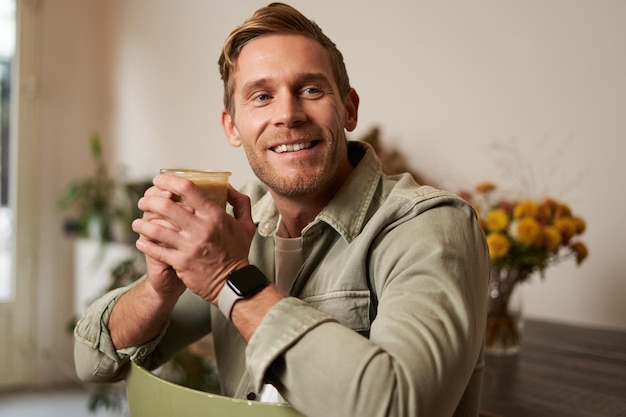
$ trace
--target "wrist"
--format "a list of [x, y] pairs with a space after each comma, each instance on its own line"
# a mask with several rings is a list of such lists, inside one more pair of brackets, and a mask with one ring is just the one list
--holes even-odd
[[269, 281], [265, 275], [255, 265], [248, 265], [229, 273], [229, 274], [218, 297], [218, 309], [230, 320], [233, 307], [238, 301], [252, 297], [269, 285]]
[[179, 297], [183, 294], [186, 289], [186, 285], [176, 277], [174, 277], [174, 282], [164, 283], [160, 280], [156, 280], [152, 279], [148, 276], [140, 285], [144, 286], [143, 291], [157, 309], [165, 308], [166, 309], [173, 308]]
[[251, 338], [266, 315], [273, 308], [275, 304], [282, 300], [284, 296], [275, 286], [270, 284], [253, 296], [239, 301], [234, 306], [231, 313], [231, 320], [245, 341], [249, 342]]

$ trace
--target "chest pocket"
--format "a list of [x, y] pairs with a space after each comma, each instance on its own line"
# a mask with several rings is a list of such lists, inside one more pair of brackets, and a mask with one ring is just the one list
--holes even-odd
[[361, 333], [368, 334], [370, 329], [370, 292], [367, 290], [351, 290], [347, 291], [336, 291], [324, 294], [319, 294], [303, 298], [301, 299], [318, 310], [330, 315], [337, 319], [343, 325], [357, 332]]

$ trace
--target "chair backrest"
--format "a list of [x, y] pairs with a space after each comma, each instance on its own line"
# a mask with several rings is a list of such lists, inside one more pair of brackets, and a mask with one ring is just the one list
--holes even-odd
[[223, 417], [305, 417], [289, 405], [271, 404], [237, 399], [208, 393], [183, 387], [162, 379], [143, 368], [133, 363], [126, 381], [126, 391], [130, 417]]

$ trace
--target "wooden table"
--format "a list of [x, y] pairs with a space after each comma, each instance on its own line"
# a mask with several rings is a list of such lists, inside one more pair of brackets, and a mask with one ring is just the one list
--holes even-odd
[[527, 320], [524, 327], [521, 351], [518, 355], [506, 357], [486, 356], [486, 369], [483, 382], [482, 407], [485, 416], [520, 417], [626, 417], [626, 332], [620, 332], [571, 326], [538, 321]]

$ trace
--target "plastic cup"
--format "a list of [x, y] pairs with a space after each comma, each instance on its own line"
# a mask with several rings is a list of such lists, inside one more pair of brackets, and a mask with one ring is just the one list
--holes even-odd
[[190, 180], [203, 190], [207, 196], [209, 198], [224, 208], [226, 207], [227, 199], [227, 192], [228, 180], [232, 172], [224, 171], [186, 169], [160, 169], [160, 174], [179, 176]]

